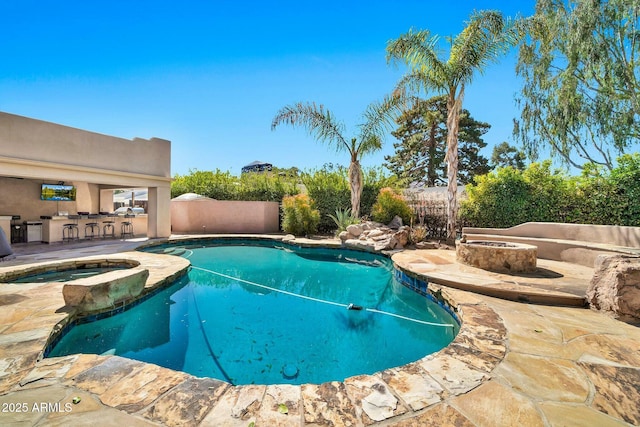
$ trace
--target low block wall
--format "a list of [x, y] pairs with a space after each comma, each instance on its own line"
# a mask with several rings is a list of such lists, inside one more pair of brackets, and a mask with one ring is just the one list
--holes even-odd
[[206, 199], [202, 200], [171, 200], [171, 225], [173, 234], [239, 233], [279, 233], [279, 203], [275, 202], [245, 201], [224, 201]]
[[592, 267], [598, 255], [617, 253], [636, 254], [640, 253], [640, 227], [555, 223], [531, 222], [505, 229], [491, 228], [475, 228], [467, 227], [463, 228], [463, 234], [467, 236], [467, 240], [490, 240], [530, 244], [536, 246], [539, 258], [569, 262]]

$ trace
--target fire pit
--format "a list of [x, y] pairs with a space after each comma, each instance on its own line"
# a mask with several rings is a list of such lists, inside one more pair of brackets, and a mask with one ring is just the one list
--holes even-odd
[[537, 263], [537, 246], [517, 243], [494, 241], [482, 241], [478, 240], [466, 241], [464, 239], [456, 244], [456, 255], [457, 261], [474, 267], [496, 272], [516, 273], [529, 272], [535, 272]]

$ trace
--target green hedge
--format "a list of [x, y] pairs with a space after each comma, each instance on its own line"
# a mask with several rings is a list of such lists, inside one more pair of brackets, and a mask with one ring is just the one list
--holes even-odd
[[[348, 181], [348, 169], [341, 167], [334, 167], [330, 165], [321, 169], [303, 173], [301, 178], [306, 190], [315, 203], [316, 208], [320, 211], [320, 222], [317, 230], [322, 233], [329, 233], [336, 229], [336, 225], [330, 215], [335, 215], [336, 210], [345, 210], [351, 208], [350, 188]], [[360, 211], [361, 217], [370, 217], [373, 205], [380, 190], [385, 187], [395, 186], [397, 179], [386, 175], [382, 168], [364, 169], [363, 176], [363, 188]]]
[[244, 173], [237, 177], [228, 172], [219, 171], [203, 171], [191, 170], [189, 174], [184, 176], [178, 175], [174, 176], [171, 186], [171, 198], [176, 197], [185, 193], [195, 193], [218, 200], [272, 201], [280, 202], [286, 195], [294, 195], [300, 192], [298, 185], [299, 181], [297, 177], [284, 174], [272, 173]]
[[475, 184], [467, 186], [468, 199], [462, 202], [460, 214], [463, 222], [469, 226], [504, 228], [531, 221], [580, 223], [635, 226], [640, 226], [640, 153], [626, 154], [618, 158], [618, 166], [608, 173], [592, 165], [585, 168], [581, 176], [572, 178], [562, 171], [551, 169], [551, 162], [534, 163], [522, 172], [510, 167], [500, 168], [493, 172], [476, 178]]

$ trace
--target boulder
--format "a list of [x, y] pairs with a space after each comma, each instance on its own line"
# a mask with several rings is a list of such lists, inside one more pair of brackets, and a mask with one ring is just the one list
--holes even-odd
[[403, 226], [403, 223], [402, 218], [396, 215], [387, 226], [391, 229], [396, 230]]
[[79, 312], [86, 313], [96, 312], [109, 308], [113, 308], [119, 304], [131, 300], [139, 295], [144, 288], [147, 279], [149, 275], [149, 271], [140, 267], [131, 269], [113, 271], [98, 275], [77, 280], [68, 283], [63, 286], [63, 295], [65, 302], [68, 306], [76, 308]]
[[370, 251], [374, 249], [372, 244], [371, 243], [367, 241], [363, 241], [355, 239], [349, 239], [344, 242], [345, 246], [354, 248], [358, 248]]
[[396, 246], [396, 248], [402, 248], [408, 244], [410, 235], [410, 232], [408, 227], [401, 227], [401, 229], [395, 233], [393, 234], [393, 238], [395, 238], [399, 246], [400, 247]]
[[367, 238], [372, 239], [383, 235], [384, 233], [384, 231], [379, 229], [372, 229], [365, 234]]
[[357, 225], [357, 227], [351, 226], [347, 227], [347, 231], [343, 232], [339, 236], [344, 245], [356, 247], [376, 251], [383, 251], [388, 250], [401, 249], [408, 244], [410, 235], [410, 227], [400, 225], [397, 229], [393, 229], [383, 224], [371, 221], [367, 221]]
[[391, 250], [395, 248], [395, 242], [392, 242], [392, 238], [388, 238], [386, 239], [374, 242], [373, 246], [374, 250], [379, 252], [385, 250]]
[[590, 304], [591, 308], [610, 313], [615, 317], [625, 321], [640, 322], [640, 257], [624, 255], [598, 255], [595, 264], [595, 271], [587, 291], [587, 299]]
[[371, 222], [367, 221], [368, 222], [364, 222], [358, 225], [362, 226], [361, 227], [363, 231], [372, 230], [370, 229], [374, 228], [374, 227]]
[[355, 237], [359, 237], [363, 232], [363, 229], [361, 225], [357, 224], [352, 224], [346, 227], [346, 231]]

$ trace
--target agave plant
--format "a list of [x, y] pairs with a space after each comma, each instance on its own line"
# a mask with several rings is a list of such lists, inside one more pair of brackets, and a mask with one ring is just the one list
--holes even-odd
[[335, 215], [328, 214], [329, 217], [334, 221], [338, 228], [335, 234], [338, 234], [343, 231], [346, 231], [346, 229], [349, 225], [358, 223], [359, 222], [358, 218], [354, 217], [350, 208], [344, 210], [340, 209], [336, 209]]

